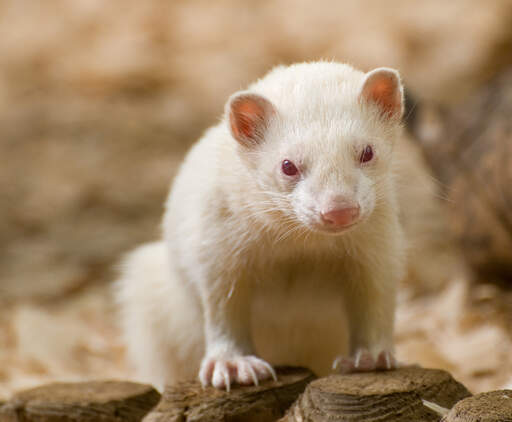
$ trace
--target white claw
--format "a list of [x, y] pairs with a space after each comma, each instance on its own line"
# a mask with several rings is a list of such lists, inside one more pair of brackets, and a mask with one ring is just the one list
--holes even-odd
[[390, 354], [386, 352], [385, 351], [386, 367], [388, 369], [392, 368], [391, 367], [391, 363]]
[[378, 369], [385, 369], [389, 370], [398, 366], [392, 353], [388, 350], [384, 350], [376, 355], [365, 349], [359, 349], [353, 356], [347, 357], [339, 356], [333, 361], [332, 368], [334, 370], [338, 370], [344, 373], [363, 372], [372, 371]]
[[231, 383], [229, 373], [229, 371], [226, 367], [224, 371], [223, 372], [223, 376], [226, 390], [229, 394], [230, 390], [230, 385]]
[[338, 367], [342, 359], [341, 355], [340, 357], [339, 355], [333, 362], [332, 366], [332, 370], [337, 370]]
[[249, 364], [248, 366], [247, 364], [248, 369], [253, 381], [254, 385], [257, 386], [259, 385], [259, 381], [255, 371], [254, 371], [253, 367]]
[[[229, 393], [231, 388], [231, 383], [238, 383], [242, 385], [252, 384], [258, 386], [260, 380], [266, 379], [270, 376], [277, 382], [277, 376], [271, 365], [264, 361], [254, 356], [237, 356], [230, 359], [223, 359], [209, 358], [204, 361], [200, 371], [199, 378], [203, 387], [210, 385], [219, 389], [225, 389]], [[230, 367], [234, 373], [234, 377], [231, 377]]]
[[[207, 360], [207, 361], [203, 362], [199, 374], [199, 379], [203, 389], [207, 387], [210, 383], [211, 380], [208, 379], [208, 375], [207, 375], [210, 371], [210, 369], [208, 368], [211, 364], [211, 362]], [[211, 374], [213, 377], [213, 370], [211, 370], [212, 374]]]
[[356, 353], [354, 366], [355, 368], [359, 368], [360, 364], [360, 360], [362, 355], [362, 351], [360, 350], [359, 349]]
[[262, 362], [267, 369], [270, 373], [273, 379], [273, 380], [277, 382], [277, 376], [275, 371], [271, 365], [264, 361], [262, 361]]

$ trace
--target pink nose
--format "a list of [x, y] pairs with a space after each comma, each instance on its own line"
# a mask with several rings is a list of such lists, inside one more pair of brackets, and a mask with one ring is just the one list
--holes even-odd
[[341, 208], [330, 210], [324, 213], [321, 213], [321, 217], [324, 223], [337, 227], [344, 227], [349, 225], [356, 221], [359, 215], [360, 211], [359, 205], [354, 207]]

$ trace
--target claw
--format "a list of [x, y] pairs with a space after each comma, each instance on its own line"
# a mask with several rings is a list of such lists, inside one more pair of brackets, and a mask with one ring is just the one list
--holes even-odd
[[243, 385], [252, 384], [258, 386], [260, 380], [268, 379], [270, 377], [277, 381], [276, 373], [270, 364], [254, 356], [238, 356], [228, 359], [222, 358], [218, 359], [212, 358], [206, 358], [201, 366], [199, 378], [203, 387], [212, 384], [215, 388], [224, 389], [230, 393], [231, 382]]
[[378, 369], [383, 369], [387, 370], [395, 368], [397, 364], [391, 352], [387, 350], [382, 351], [376, 355], [376, 359], [367, 349], [360, 349], [351, 357], [338, 356], [333, 362], [332, 368], [342, 373], [363, 372], [372, 371]]
[[256, 373], [251, 365], [248, 365], [248, 369], [253, 381], [254, 385], [257, 386], [259, 385], [259, 381], [257, 377]]
[[277, 382], [277, 376], [275, 371], [271, 365], [264, 361], [262, 361], [263, 364], [266, 368], [270, 374], [273, 380]]
[[392, 354], [388, 351], [383, 351], [378, 355], [376, 365], [377, 369], [388, 369], [388, 370], [396, 367], [397, 365], [396, 361]]
[[226, 390], [229, 394], [230, 390], [230, 384], [231, 384], [230, 380], [229, 371], [225, 371], [223, 374], [224, 382]]
[[337, 370], [340, 363], [343, 357], [339, 356], [337, 357], [336, 357], [332, 364], [332, 365], [331, 369], [335, 371], [336, 370]]
[[214, 370], [214, 363], [209, 359], [205, 361], [204, 361], [201, 367], [201, 369], [199, 375], [199, 379], [201, 384], [203, 388], [205, 388], [209, 385], [209, 381], [208, 380], [212, 379]]
[[362, 351], [360, 350], [358, 350], [356, 354], [355, 360], [354, 364], [355, 368], [358, 368], [360, 364], [361, 354], [362, 356]]

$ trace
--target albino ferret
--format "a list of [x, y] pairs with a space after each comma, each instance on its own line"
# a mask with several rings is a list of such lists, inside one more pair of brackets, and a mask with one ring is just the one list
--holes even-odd
[[272, 365], [281, 364], [308, 366], [321, 376], [334, 367], [344, 372], [394, 368], [396, 364], [393, 354], [393, 330], [397, 285], [406, 273], [406, 245], [400, 210], [396, 174], [408, 174], [407, 146], [400, 131], [404, 104], [403, 89], [398, 72], [384, 67], [365, 73], [346, 65], [327, 61], [277, 67], [264, 77], [227, 100], [223, 121], [208, 130], [189, 152], [173, 184], [165, 209], [164, 240], [139, 247], [126, 258], [121, 277], [116, 286], [128, 356], [138, 370], [140, 378], [162, 388], [164, 384], [198, 376], [203, 384], [228, 389], [232, 383], [251, 384], [275, 376]]

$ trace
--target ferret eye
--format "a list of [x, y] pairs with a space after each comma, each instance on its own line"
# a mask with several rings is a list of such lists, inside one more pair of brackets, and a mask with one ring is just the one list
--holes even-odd
[[367, 145], [361, 154], [360, 159], [360, 163], [365, 163], [370, 161], [373, 157], [373, 150], [371, 146], [369, 145]]
[[283, 160], [281, 168], [283, 173], [288, 176], [293, 176], [297, 174], [298, 172], [298, 170], [296, 166], [292, 162], [288, 160]]

